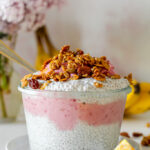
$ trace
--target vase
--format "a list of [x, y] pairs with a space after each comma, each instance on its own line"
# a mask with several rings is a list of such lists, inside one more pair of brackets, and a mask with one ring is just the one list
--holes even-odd
[[[9, 122], [15, 120], [19, 111], [20, 106], [21, 102], [21, 97], [18, 91], [17, 90], [17, 86], [19, 82], [19, 74], [15, 71], [13, 67], [13, 63], [5, 57], [1, 55], [0, 56], [0, 123], [7, 122]], [[0, 40], [4, 41], [7, 45], [13, 49], [15, 48], [16, 42], [17, 33], [18, 29], [18, 25], [10, 24], [6, 22], [0, 21]]]

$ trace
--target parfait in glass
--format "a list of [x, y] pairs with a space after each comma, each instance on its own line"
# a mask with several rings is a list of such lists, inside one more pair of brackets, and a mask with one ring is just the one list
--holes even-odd
[[23, 101], [24, 105], [29, 138], [31, 150], [113, 150], [117, 144], [126, 101], [126, 97], [130, 90], [129, 83], [127, 79], [121, 77], [114, 72], [114, 68], [107, 59], [106, 57], [96, 58], [84, 53], [82, 50], [71, 51], [68, 46], [64, 46], [58, 55], [45, 62], [41, 70], [33, 74], [26, 75], [21, 81], [19, 89], [22, 93]]

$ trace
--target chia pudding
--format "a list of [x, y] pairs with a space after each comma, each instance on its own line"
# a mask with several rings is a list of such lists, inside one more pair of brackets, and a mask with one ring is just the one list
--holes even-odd
[[126, 96], [130, 91], [129, 82], [126, 78], [122, 78], [114, 72], [114, 68], [106, 57], [94, 58], [80, 50], [74, 51], [70, 51], [68, 46], [64, 46], [58, 55], [45, 62], [41, 70], [35, 73], [27, 75], [22, 79], [19, 89], [22, 93], [25, 112], [30, 146], [31, 150], [111, 150], [116, 147], [118, 139], [125, 106]]

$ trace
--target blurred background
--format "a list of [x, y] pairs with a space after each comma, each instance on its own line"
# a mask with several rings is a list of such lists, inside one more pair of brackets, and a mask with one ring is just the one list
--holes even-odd
[[[116, 70], [123, 74], [133, 73], [133, 77], [140, 81], [145, 81], [150, 82], [150, 70], [148, 66], [150, 65], [150, 24], [150, 16], [149, 18], [150, 10], [150, 0], [125, 0], [127, 1], [119, 0], [91, 0], [64, 0], [64, 4], [59, 7], [53, 7], [48, 10], [46, 18], [46, 23], [51, 41], [58, 50], [62, 45], [67, 44], [71, 45], [72, 49], [76, 48], [80, 48], [94, 56], [106, 55], [112, 62], [116, 66]], [[16, 48], [16, 52], [34, 65], [37, 51], [35, 40], [33, 32], [28, 32], [20, 31], [18, 35], [17, 43]], [[24, 74], [24, 69], [17, 67], [21, 73]]]

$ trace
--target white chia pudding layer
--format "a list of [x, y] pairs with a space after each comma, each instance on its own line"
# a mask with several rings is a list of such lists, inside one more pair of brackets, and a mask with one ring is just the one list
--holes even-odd
[[86, 123], [79, 121], [77, 125], [76, 125], [74, 129], [66, 131], [60, 130], [55, 126], [55, 124], [45, 117], [35, 116], [34, 116], [30, 113], [26, 111], [26, 116], [27, 126], [29, 134], [30, 146], [32, 150], [112, 150], [116, 146], [118, 139], [118, 138], [120, 131], [120, 122], [106, 125], [96, 126], [91, 126]]
[[[106, 81], [98, 81], [92, 78], [82, 78], [84, 79], [74, 80], [69, 80], [65, 82], [58, 82], [51, 80], [52, 82], [45, 87], [45, 90], [54, 91], [99, 91], [116, 90], [125, 88], [129, 86], [129, 84], [128, 80], [123, 78], [119, 79], [113, 79], [107, 78]], [[94, 82], [97, 82], [103, 84], [103, 87], [101, 88], [97, 88], [94, 86]], [[38, 80], [40, 84], [47, 82], [47, 81], [42, 80]], [[31, 87], [27, 86], [26, 88], [28, 89], [32, 89]]]

